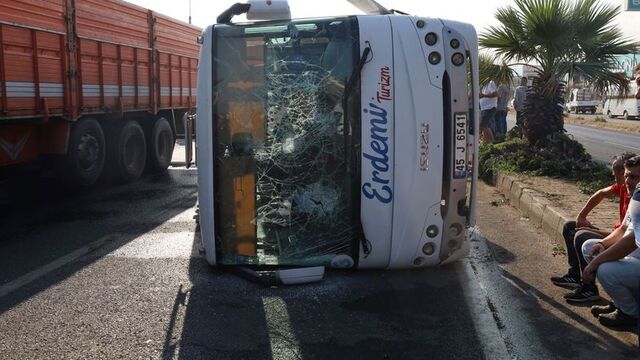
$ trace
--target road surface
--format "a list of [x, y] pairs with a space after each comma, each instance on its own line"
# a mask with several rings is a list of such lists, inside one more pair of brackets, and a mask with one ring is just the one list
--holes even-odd
[[[210, 268], [202, 256], [196, 222], [196, 170], [175, 167], [165, 175], [151, 175], [134, 184], [79, 193], [62, 193], [44, 179], [13, 188], [10, 206], [0, 220], [0, 354], [3, 359], [99, 358], [234, 359], [535, 359], [560, 357], [581, 359], [633, 358], [636, 349], [587, 322], [573, 324], [582, 314], [566, 305], [551, 301], [546, 289], [534, 286], [528, 276], [540, 273], [540, 263], [521, 264], [517, 255], [495, 244], [502, 243], [542, 244], [547, 240], [511, 209], [491, 205], [495, 199], [486, 186], [482, 186], [478, 211], [478, 224], [469, 258], [446, 266], [412, 271], [328, 271], [323, 282], [300, 286], [267, 289], [239, 277], [229, 270]], [[505, 267], [509, 264], [525, 271], [525, 276]]]
[[[565, 128], [568, 134], [572, 136], [584, 146], [588, 153], [596, 160], [609, 163], [612, 157], [623, 152], [633, 152], [640, 155], [640, 133], [625, 132], [565, 123]], [[509, 129], [515, 125], [515, 115], [511, 111], [508, 118], [508, 125]], [[596, 115], [583, 115], [586, 117]]]

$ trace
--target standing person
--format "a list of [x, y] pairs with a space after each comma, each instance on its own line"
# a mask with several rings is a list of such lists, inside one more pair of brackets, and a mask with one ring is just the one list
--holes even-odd
[[523, 123], [524, 119], [523, 117], [525, 109], [525, 102], [526, 100], [528, 87], [527, 86], [527, 81], [528, 81], [526, 77], [522, 77], [520, 82], [520, 86], [516, 88], [514, 97], [513, 106], [516, 111], [516, 126], [523, 130]]
[[636, 154], [625, 153], [613, 158], [611, 166], [616, 182], [608, 187], [599, 190], [591, 196], [577, 216], [575, 221], [568, 221], [563, 228], [563, 235], [567, 251], [569, 267], [567, 274], [551, 278], [552, 282], [557, 286], [576, 289], [564, 297], [568, 303], [581, 303], [599, 300], [598, 287], [593, 283], [584, 283], [581, 278], [581, 274], [587, 263], [582, 253], [583, 244], [591, 239], [601, 239], [610, 236], [611, 232], [598, 229], [588, 221], [587, 216], [605, 197], [614, 196], [619, 197], [619, 216], [614, 228], [615, 236], [624, 234], [618, 230], [621, 226], [630, 200], [630, 194], [638, 183], [632, 179], [625, 179], [626, 161], [633, 158]]
[[494, 138], [492, 129], [495, 127], [495, 117], [498, 98], [497, 97], [497, 88], [495, 83], [492, 79], [487, 85], [483, 87], [479, 95], [480, 99], [481, 120], [480, 125], [480, 139], [489, 143], [493, 142]]
[[505, 84], [500, 84], [497, 89], [497, 105], [495, 119], [496, 124], [495, 133], [496, 135], [500, 134], [505, 135], [507, 131], [507, 124], [506, 120], [508, 111], [508, 104], [510, 97], [510, 87]]

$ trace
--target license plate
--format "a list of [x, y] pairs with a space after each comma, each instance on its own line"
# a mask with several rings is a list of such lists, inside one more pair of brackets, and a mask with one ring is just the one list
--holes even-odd
[[454, 171], [453, 176], [455, 178], [466, 178], [467, 172], [466, 162], [467, 142], [467, 113], [457, 113], [455, 116], [455, 127], [454, 131], [455, 141]]

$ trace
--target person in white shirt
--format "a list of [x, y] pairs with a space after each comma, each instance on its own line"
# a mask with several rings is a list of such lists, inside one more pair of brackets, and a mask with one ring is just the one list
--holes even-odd
[[495, 128], [495, 117], [498, 99], [497, 88], [495, 83], [492, 79], [487, 85], [483, 87], [479, 96], [480, 98], [481, 121], [480, 122], [480, 140], [487, 142], [493, 142], [494, 138], [492, 129]]

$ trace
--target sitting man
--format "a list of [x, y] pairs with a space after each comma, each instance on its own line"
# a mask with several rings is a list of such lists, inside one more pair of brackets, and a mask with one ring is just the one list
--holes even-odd
[[[640, 279], [640, 187], [634, 191], [625, 220], [627, 231], [619, 240], [614, 242], [600, 241], [589, 241], [584, 244], [583, 251], [589, 262], [582, 275], [585, 282], [593, 282], [596, 274], [599, 281], [611, 297], [614, 302], [607, 305], [593, 306], [591, 310], [592, 314], [598, 317], [600, 323], [609, 327], [622, 327], [635, 326], [638, 321], [639, 311], [636, 296]], [[640, 179], [640, 170], [634, 175]], [[638, 158], [639, 165], [636, 169], [640, 169], [640, 158]]]
[[598, 288], [594, 283], [586, 284], [581, 283], [581, 271], [587, 266], [581, 251], [584, 242], [590, 239], [601, 239], [609, 235], [608, 231], [597, 229], [587, 219], [588, 214], [607, 196], [619, 196], [619, 217], [614, 227], [614, 231], [620, 227], [630, 200], [630, 193], [635, 187], [637, 183], [631, 183], [627, 186], [624, 179], [625, 167], [625, 161], [632, 158], [635, 154], [625, 153], [614, 158], [612, 162], [612, 171], [616, 182], [608, 187], [601, 189], [591, 196], [578, 215], [575, 221], [569, 221], [564, 225], [563, 232], [568, 257], [569, 269], [566, 275], [551, 278], [552, 283], [559, 286], [576, 290], [564, 296], [569, 303], [579, 303], [599, 300]]

